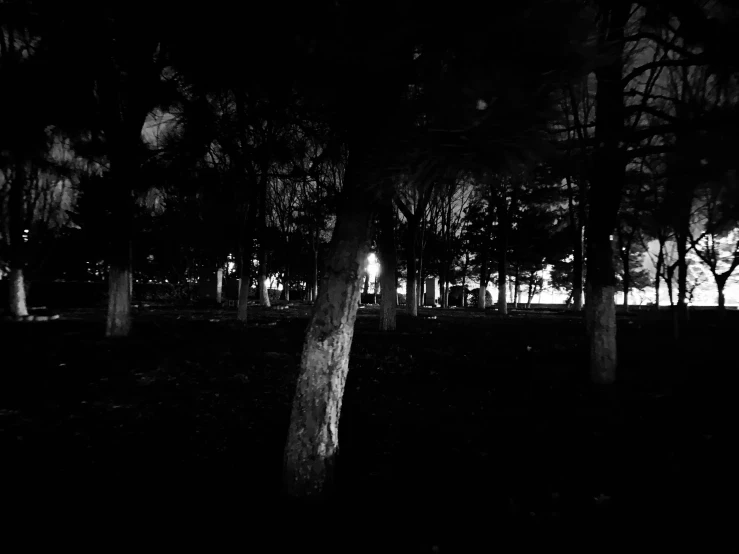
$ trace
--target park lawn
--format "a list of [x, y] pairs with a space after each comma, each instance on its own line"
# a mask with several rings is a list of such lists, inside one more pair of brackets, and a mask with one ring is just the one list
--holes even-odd
[[[728, 424], [733, 403], [730, 385], [736, 366], [737, 319], [719, 320], [714, 313], [696, 313], [678, 343], [672, 337], [672, 322], [644, 313], [619, 317], [620, 383], [601, 391], [588, 384], [586, 343], [581, 317], [571, 314], [514, 314], [507, 318], [475, 311], [422, 309], [417, 320], [399, 314], [396, 333], [379, 333], [377, 308], [365, 307], [358, 316], [341, 422], [337, 510], [368, 514], [377, 520], [357, 543], [402, 531], [412, 545], [458, 545], [485, 537], [547, 529], [635, 529], [642, 525], [669, 533], [687, 523], [698, 529], [720, 524], [729, 476]], [[0, 393], [0, 449], [10, 476], [5, 493], [26, 499], [89, 498], [88, 507], [137, 502], [142, 509], [163, 506], [201, 510], [219, 506], [235, 513], [260, 505], [266, 514], [279, 514], [282, 453], [309, 307], [300, 305], [284, 310], [253, 308], [246, 328], [235, 321], [235, 311], [145, 307], [137, 316], [132, 337], [114, 342], [103, 338], [103, 313], [83, 310], [63, 314], [56, 322], [2, 323], [3, 353]]]

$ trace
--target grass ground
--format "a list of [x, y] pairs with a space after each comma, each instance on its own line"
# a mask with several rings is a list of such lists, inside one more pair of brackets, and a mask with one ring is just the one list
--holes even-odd
[[[604, 545], [639, 529], [671, 537], [690, 530], [713, 535], [723, 529], [734, 461], [728, 441], [733, 412], [739, 320], [718, 320], [714, 313], [695, 313], [679, 343], [672, 338], [672, 322], [648, 313], [618, 316], [620, 383], [603, 391], [588, 384], [586, 344], [581, 317], [571, 314], [515, 314], [507, 318], [464, 310], [421, 310], [418, 320], [399, 315], [396, 333], [377, 332], [378, 311], [370, 306], [359, 312], [342, 415], [336, 515], [353, 521], [354, 546], [385, 541], [384, 552], [404, 543], [403, 551], [464, 551], [483, 540], [489, 545], [505, 536], [521, 540], [586, 529], [599, 533]], [[92, 311], [67, 312], [57, 322], [0, 324], [3, 352], [0, 380], [0, 450], [5, 464], [5, 505], [71, 517], [71, 507], [104, 518], [113, 514], [225, 514], [245, 522], [246, 513], [256, 508], [264, 519], [279, 521], [284, 507], [279, 500], [282, 455], [308, 308], [302, 305], [281, 311], [253, 308], [247, 328], [235, 322], [235, 311], [151, 308], [137, 314], [134, 335], [120, 342], [103, 339], [103, 313]], [[253, 524], [250, 533], [267, 532]]]

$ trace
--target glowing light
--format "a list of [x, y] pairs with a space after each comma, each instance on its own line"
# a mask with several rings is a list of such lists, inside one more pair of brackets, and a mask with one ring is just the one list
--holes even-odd
[[369, 275], [370, 281], [374, 282], [374, 281], [380, 270], [380, 266], [379, 261], [374, 253], [370, 253], [368, 257], [367, 268]]

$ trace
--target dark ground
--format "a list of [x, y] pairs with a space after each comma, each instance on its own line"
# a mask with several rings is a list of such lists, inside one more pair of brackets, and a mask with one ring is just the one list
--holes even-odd
[[[554, 538], [596, 536], [590, 546], [599, 550], [646, 533], [661, 543], [687, 534], [715, 538], [735, 526], [733, 427], [739, 320], [733, 316], [719, 322], [716, 313], [694, 313], [684, 337], [674, 342], [671, 321], [649, 313], [619, 317], [620, 383], [601, 392], [588, 384], [583, 321], [573, 314], [514, 315], [508, 318], [462, 310], [423, 310], [416, 322], [400, 314], [397, 333], [378, 333], [376, 308], [360, 309], [342, 415], [338, 475], [340, 494], [329, 512], [284, 505], [279, 499], [282, 454], [308, 308], [301, 306], [282, 311], [253, 308], [247, 330], [235, 322], [235, 311], [147, 308], [137, 315], [134, 336], [118, 342], [103, 339], [103, 314], [89, 311], [68, 312], [59, 321], [0, 324], [2, 355], [0, 378], [0, 451], [5, 468], [4, 509], [32, 522], [56, 521], [92, 529], [136, 519], [162, 531], [168, 517], [177, 522], [214, 520], [242, 537], [242, 547], [264, 540], [303, 541], [291, 517], [312, 523], [313, 542], [336, 544], [335, 551], [356, 552], [373, 543], [377, 551], [489, 551], [511, 539], [517, 552], [532, 540], [554, 544]], [[352, 541], [342, 547], [336, 532]]]

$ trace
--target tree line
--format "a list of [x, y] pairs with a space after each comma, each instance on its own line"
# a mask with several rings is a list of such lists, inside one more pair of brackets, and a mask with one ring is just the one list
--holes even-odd
[[382, 270], [380, 329], [395, 329], [397, 275], [406, 278], [406, 312], [416, 317], [425, 275], [440, 276], [442, 305], [447, 307], [451, 284], [479, 281], [478, 306], [485, 307], [488, 282], [498, 285], [498, 312], [506, 314], [510, 282], [532, 297], [543, 285], [544, 267], [553, 266], [553, 281], [570, 290], [573, 309], [584, 309], [593, 382], [613, 384], [617, 368], [614, 292], [646, 286], [648, 280], [639, 259], [654, 256], [656, 292], [666, 283], [678, 328], [700, 274], [713, 277], [722, 309], [725, 288], [739, 264], [737, 161], [737, 12], [731, 3], [716, 1], [529, 0], [498, 7], [494, 18], [479, 18], [471, 5], [440, 14], [401, 0], [369, 11], [349, 2], [320, 2], [285, 12], [275, 7], [253, 8], [245, 22], [222, 17], [222, 11], [192, 12], [164, 0], [129, 6], [22, 0], [0, 2], [0, 183], [2, 194], [2, 261], [8, 272], [10, 313], [27, 316], [25, 275], [60, 267], [84, 276], [86, 263], [103, 264], [108, 283], [107, 336], [124, 337], [130, 333], [132, 286], [135, 276], [156, 274], [178, 282], [233, 262], [241, 283], [237, 319], [247, 321], [250, 284], [255, 281], [260, 304], [268, 307], [267, 275], [277, 273], [288, 300], [292, 283], [302, 282], [314, 307], [306, 334], [285, 452], [285, 487], [293, 496], [320, 496], [330, 490], [353, 329], [370, 251], [376, 251]]

